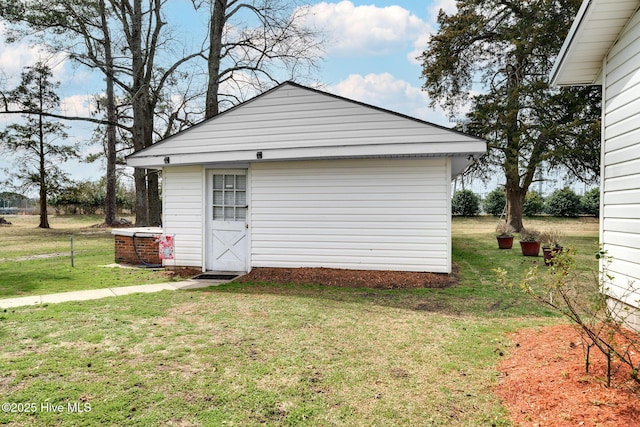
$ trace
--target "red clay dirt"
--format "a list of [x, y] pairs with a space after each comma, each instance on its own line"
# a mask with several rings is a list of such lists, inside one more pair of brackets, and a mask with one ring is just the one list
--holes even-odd
[[606, 359], [597, 349], [592, 348], [590, 355], [591, 364], [589, 373], [585, 372], [584, 360], [585, 356], [581, 338], [571, 325], [559, 325], [537, 329], [524, 329], [512, 335], [511, 339], [515, 346], [511, 355], [503, 360], [499, 367], [501, 377], [495, 391], [503, 400], [515, 425], [526, 427], [573, 427], [578, 426], [593, 427], [598, 426], [625, 427], [640, 426], [640, 386], [630, 378], [628, 368], [621, 368], [616, 371], [610, 388], [606, 388]]

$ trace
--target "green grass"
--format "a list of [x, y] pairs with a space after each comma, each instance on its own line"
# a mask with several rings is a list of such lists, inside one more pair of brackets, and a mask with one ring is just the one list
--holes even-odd
[[496, 379], [495, 365], [501, 351], [506, 351], [505, 333], [526, 323], [516, 317], [507, 325], [498, 319], [457, 316], [417, 309], [428, 297], [404, 295], [405, 308], [386, 298], [394, 292], [334, 289], [307, 286], [231, 285], [199, 292], [170, 292], [12, 310], [0, 316], [0, 343], [3, 349], [0, 366], [0, 378], [4, 402], [49, 402], [66, 407], [69, 403], [88, 402], [92, 412], [80, 414], [66, 413], [0, 414], [0, 422], [16, 425], [261, 425], [492, 425], [506, 425], [503, 408], [490, 390]]
[[[38, 216], [7, 216], [12, 226], [0, 226], [0, 233], [0, 298], [36, 295], [81, 290], [164, 282], [168, 280], [167, 276], [157, 271], [138, 269], [127, 269], [104, 267], [114, 263], [114, 240], [109, 229], [91, 227], [91, 225], [100, 223], [102, 218], [95, 216], [76, 216], [50, 217], [51, 229], [38, 229]], [[71, 266], [70, 245], [72, 236], [74, 243], [74, 267]]]
[[[0, 413], [0, 423], [14, 426], [83, 425], [189, 425], [428, 426], [510, 426], [505, 409], [491, 391], [497, 380], [496, 364], [511, 348], [507, 333], [523, 327], [538, 327], [561, 320], [517, 292], [496, 286], [492, 269], [501, 265], [515, 277], [535, 262], [542, 266], [542, 259], [523, 259], [518, 250], [499, 251], [492, 231], [493, 219], [454, 220], [453, 258], [459, 269], [461, 284], [447, 289], [389, 290], [350, 289], [282, 284], [232, 284], [200, 290], [135, 295], [99, 300], [17, 308], [0, 313], [0, 401], [11, 403], [37, 403], [35, 414]], [[578, 246], [580, 267], [586, 273], [595, 269], [591, 245], [597, 234], [584, 228], [568, 234], [568, 241]], [[78, 402], [89, 404], [91, 412], [69, 413], [66, 409]], [[63, 413], [46, 412], [40, 407], [47, 402], [64, 407]]]
[[[527, 270], [536, 267], [542, 272], [547, 268], [542, 257], [523, 257], [516, 236], [512, 250], [498, 250], [494, 230], [498, 219], [491, 217], [478, 218], [454, 218], [452, 228], [452, 251], [453, 261], [457, 265], [461, 281], [460, 286], [447, 289], [439, 293], [447, 299], [453, 297], [450, 304], [462, 304], [468, 312], [473, 306], [475, 314], [490, 306], [496, 311], [496, 315], [505, 314], [516, 315], [520, 313], [525, 314], [531, 309], [531, 301], [518, 290], [510, 290], [496, 287], [495, 282], [496, 276], [493, 270], [499, 268], [506, 270], [509, 279], [515, 283], [523, 278]], [[575, 272], [581, 281], [594, 282], [597, 272], [598, 264], [594, 256], [598, 250], [598, 221], [593, 218], [567, 219], [557, 218], [537, 218], [525, 220], [525, 227], [531, 227], [540, 230], [559, 229], [565, 235], [562, 245], [574, 247], [576, 251], [576, 267]], [[474, 298], [465, 302], [466, 296]]]

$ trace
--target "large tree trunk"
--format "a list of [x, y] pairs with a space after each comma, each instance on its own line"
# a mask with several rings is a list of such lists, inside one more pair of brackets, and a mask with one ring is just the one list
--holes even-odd
[[517, 232], [519, 232], [524, 228], [522, 219], [523, 217], [523, 207], [526, 194], [526, 190], [521, 189], [519, 186], [507, 186], [506, 191], [506, 221], [507, 225]]
[[43, 228], [47, 229], [50, 228], [48, 221], [47, 205], [46, 184], [40, 182], [40, 193], [39, 191], [40, 198], [40, 219], [39, 228]]
[[39, 228], [43, 228], [47, 229], [51, 227], [48, 222], [47, 201], [47, 195], [46, 174], [44, 152], [44, 145], [41, 139], [40, 166], [39, 171], [40, 175], [39, 179], [40, 215], [40, 219]]
[[[522, 135], [519, 124], [518, 113], [520, 106], [519, 89], [521, 78], [518, 71], [520, 67], [521, 60], [517, 60], [515, 65], [511, 67], [507, 66], [507, 73], [508, 77], [506, 91], [506, 112], [504, 116], [507, 143], [504, 151], [505, 157], [504, 166], [506, 183], [505, 188], [507, 202], [506, 207], [506, 224], [518, 233], [524, 228], [522, 219], [524, 199], [529, 186], [521, 186], [520, 165], [520, 150], [522, 143], [521, 139]], [[521, 58], [517, 54], [515, 58]]]
[[208, 80], [206, 97], [205, 114], [206, 119], [216, 116], [219, 112], [218, 98], [220, 69], [222, 45], [222, 39], [226, 18], [227, 0], [214, 0], [213, 7], [210, 23], [210, 36], [211, 40], [208, 58]]
[[148, 186], [147, 190], [148, 194], [149, 218], [149, 226], [159, 226], [162, 224], [161, 215], [161, 205], [159, 193], [159, 172], [156, 170], [147, 170], [147, 180]]
[[[51, 227], [48, 222], [47, 201], [47, 185], [46, 172], [44, 130], [43, 117], [41, 113], [38, 117], [39, 157], [39, 186], [40, 208], [40, 219], [39, 228], [43, 228], [47, 229]], [[39, 88], [40, 92], [40, 97], [39, 101], [40, 111], [43, 111], [43, 88], [41, 83]]]
[[135, 226], [147, 226], [149, 223], [147, 203], [147, 187], [145, 169], [136, 168], [134, 171], [134, 180], [136, 197], [135, 200]]
[[[161, 223], [161, 206], [159, 194], [159, 178], [157, 170], [146, 170], [147, 182], [147, 201], [149, 226], [159, 226]], [[144, 137], [145, 148], [151, 146], [153, 143], [154, 111], [154, 105], [149, 101], [149, 97], [145, 96], [146, 103]]]
[[[145, 56], [142, 45], [142, 0], [134, 0], [130, 30], [129, 42], [132, 58], [132, 75], [133, 81], [130, 90], [132, 98], [133, 120], [132, 136], [134, 148], [136, 152], [146, 147], [146, 116], [148, 104], [147, 100], [148, 88], [144, 83], [145, 71]], [[135, 226], [149, 226], [148, 201], [146, 171], [142, 169], [135, 169], [134, 174], [136, 197], [135, 213], [136, 217]]]
[[104, 35], [103, 45], [104, 44], [106, 84], [106, 114], [108, 123], [107, 128], [106, 159], [107, 157], [106, 172], [105, 218], [105, 224], [110, 225], [114, 225], [117, 213], [117, 202], [116, 151], [116, 144], [117, 140], [115, 123], [117, 119], [115, 102], [114, 85], [114, 76], [115, 76], [110, 35], [106, 14], [106, 8], [103, 0], [98, 3], [101, 11], [102, 28]]
[[[116, 164], [116, 134], [114, 125], [108, 125], [107, 130], [107, 144], [106, 155], [107, 159], [106, 172], [106, 184], [105, 207], [105, 224], [110, 225], [114, 225], [117, 213], [117, 187]], [[109, 114], [107, 114], [108, 120], [115, 120], [115, 117], [109, 118]]]

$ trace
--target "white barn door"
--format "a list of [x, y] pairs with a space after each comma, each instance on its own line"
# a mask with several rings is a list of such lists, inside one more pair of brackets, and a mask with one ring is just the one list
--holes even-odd
[[248, 209], [247, 198], [247, 178], [246, 171], [214, 171], [210, 180], [211, 196], [210, 200], [212, 201], [210, 223], [209, 247], [207, 265], [207, 270], [220, 271], [232, 271], [236, 272], [245, 271], [247, 267], [248, 245], [247, 213]]

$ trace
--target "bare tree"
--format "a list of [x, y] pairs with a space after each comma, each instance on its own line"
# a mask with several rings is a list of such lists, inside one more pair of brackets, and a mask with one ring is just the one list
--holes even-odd
[[[188, 108], [205, 91], [205, 119], [216, 115], [227, 103], [234, 104], [242, 100], [242, 93], [250, 89], [257, 93], [282, 80], [311, 75], [321, 52], [318, 33], [304, 26], [307, 8], [297, 7], [294, 1], [276, 0], [193, 0], [196, 10], [207, 7], [210, 14], [209, 39], [202, 51], [176, 53], [166, 17], [162, 14], [167, 0], [35, 0], [26, 3], [20, 0], [5, 0], [0, 7], [0, 16], [23, 28], [23, 35], [39, 31], [53, 50], [66, 52], [73, 61], [104, 73], [106, 83], [105, 118], [92, 121], [106, 126], [107, 186], [114, 187], [117, 129], [129, 131], [133, 150], [138, 151], [151, 145], [158, 139], [197, 121], [197, 109]], [[154, 225], [160, 223], [160, 206], [157, 171], [135, 169], [134, 176], [136, 191], [136, 225]], [[198, 84], [193, 84], [194, 73], [179, 70], [183, 65], [199, 58], [207, 61], [206, 90], [198, 91]], [[181, 74], [181, 81], [190, 82], [179, 91], [183, 102], [171, 103], [168, 90], [176, 91], [176, 75]], [[117, 91], [130, 107], [130, 114], [117, 114]], [[113, 220], [111, 205], [106, 208], [105, 223]], [[256, 27], [245, 23], [256, 19], [260, 24]], [[235, 89], [226, 93], [221, 91], [222, 86]], [[160, 116], [160, 124], [154, 121]]]
[[[296, 7], [295, 2], [283, 0], [209, 0], [204, 2], [193, 0], [195, 8], [200, 8], [206, 4], [210, 8], [209, 37], [209, 47], [207, 57], [208, 79], [205, 106], [205, 118], [213, 117], [219, 113], [224, 100], [233, 103], [240, 101], [234, 94], [221, 92], [221, 88], [224, 83], [234, 83], [239, 86], [247, 85], [255, 88], [257, 92], [264, 90], [266, 85], [277, 84], [283, 74], [288, 79], [309, 75], [316, 67], [322, 51], [320, 33], [312, 28], [305, 27], [305, 17], [309, 12], [308, 7]], [[262, 26], [254, 27], [245, 24], [247, 17], [246, 11], [259, 21]]]
[[[105, 222], [110, 223], [115, 219], [115, 205], [116, 127], [126, 128], [130, 133], [134, 152], [149, 146], [154, 143], [154, 115], [161, 98], [166, 83], [182, 64], [200, 56], [201, 52], [184, 54], [167, 66], [158, 66], [157, 56], [170, 42], [170, 36], [164, 32], [166, 21], [162, 15], [163, 6], [167, 0], [52, 0], [36, 0], [26, 5], [19, 0], [9, 0], [0, 11], [0, 16], [16, 24], [26, 24], [29, 31], [34, 29], [43, 33], [52, 49], [67, 52], [71, 59], [92, 69], [100, 70], [105, 76], [106, 88], [105, 107], [106, 119], [99, 122], [106, 125], [107, 186], [108, 200], [105, 212]], [[160, 223], [160, 204], [158, 190], [158, 177], [156, 172], [135, 169], [134, 174], [136, 189], [136, 225], [155, 225]], [[115, 94], [116, 87], [123, 93], [131, 107], [131, 118], [124, 118], [116, 113]]]

